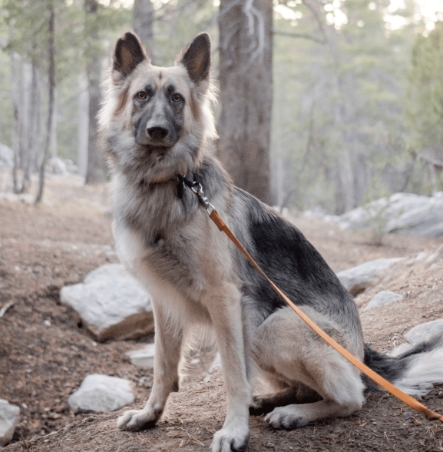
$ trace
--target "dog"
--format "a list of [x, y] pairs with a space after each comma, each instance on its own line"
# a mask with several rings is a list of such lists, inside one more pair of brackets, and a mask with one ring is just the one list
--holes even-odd
[[[155, 425], [162, 413], [169, 395], [179, 388], [179, 364], [184, 342], [190, 329], [201, 326], [212, 328], [220, 355], [227, 398], [227, 413], [222, 429], [215, 433], [211, 452], [244, 451], [249, 444], [249, 413], [266, 413], [265, 421], [275, 428], [294, 429], [323, 418], [347, 416], [363, 407], [366, 384], [359, 371], [315, 334], [280, 298], [211, 221], [192, 190], [183, 183], [184, 177], [201, 185], [205, 194], [249, 252], [283, 291], [317, 324], [351, 353], [410, 394], [423, 394], [434, 382], [443, 381], [443, 337], [436, 337], [395, 358], [385, 356], [365, 345], [359, 315], [354, 301], [322, 257], [297, 228], [256, 198], [236, 187], [211, 151], [216, 135], [212, 106], [215, 98], [210, 76], [211, 44], [207, 33], [199, 34], [181, 54], [173, 67], [154, 67], [136, 35], [129, 31], [117, 41], [107, 85], [105, 100], [99, 116], [100, 139], [109, 164], [112, 180], [113, 233], [119, 258], [151, 294], [155, 321], [155, 347], [154, 380], [150, 397], [143, 409], [126, 411], [118, 420], [118, 428], [135, 432]], [[252, 389], [256, 373], [265, 377], [275, 390], [272, 394], [252, 398]]]

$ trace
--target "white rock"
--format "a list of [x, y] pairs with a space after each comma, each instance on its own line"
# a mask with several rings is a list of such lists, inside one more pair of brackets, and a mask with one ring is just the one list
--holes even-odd
[[154, 368], [154, 362], [155, 344], [147, 344], [144, 348], [132, 351], [127, 352], [126, 354], [129, 358], [131, 363], [136, 366], [142, 368]]
[[360, 265], [337, 273], [337, 276], [342, 284], [352, 295], [356, 295], [377, 282], [383, 277], [391, 266], [402, 260], [402, 258], [379, 258], [381, 259], [372, 260]]
[[51, 157], [46, 165], [46, 170], [54, 174], [66, 175], [68, 172], [66, 166], [64, 162], [60, 157], [54, 156], [52, 157]]
[[100, 341], [118, 338], [133, 338], [154, 331], [154, 323], [152, 309], [148, 294], [140, 284], [128, 273], [121, 264], [107, 264], [93, 271], [87, 275], [83, 283], [70, 286], [66, 286], [61, 289], [60, 296], [62, 302], [72, 307], [80, 316], [87, 327], [96, 337]]
[[[391, 232], [416, 236], [443, 237], [443, 192], [437, 192], [431, 197], [422, 196], [406, 193], [397, 193], [392, 195], [389, 199], [383, 198], [379, 199], [350, 211], [338, 217], [338, 222], [343, 229], [376, 228], [386, 232]], [[326, 216], [324, 220], [329, 220]], [[337, 222], [337, 218], [332, 221]]]
[[388, 291], [381, 291], [373, 297], [367, 306], [366, 305], [365, 311], [374, 308], [384, 305], [393, 303], [399, 301], [403, 298], [402, 295], [398, 294]]
[[68, 403], [71, 408], [78, 410], [100, 412], [108, 412], [116, 410], [134, 401], [134, 397], [129, 380], [98, 374], [91, 374], [84, 379], [79, 389], [68, 398]]
[[0, 143], [0, 168], [12, 168], [13, 166], [13, 162], [14, 154], [12, 149], [5, 145]]
[[0, 194], [0, 200], [4, 200], [10, 202], [21, 202], [27, 204], [33, 204], [35, 200], [35, 197], [31, 194], [18, 194], [7, 192], [3, 192], [1, 193]]
[[418, 325], [412, 329], [404, 335], [405, 339], [410, 343], [414, 345], [420, 342], [430, 339], [433, 335], [438, 334], [443, 334], [443, 319], [439, 319], [432, 321], [428, 322]]
[[19, 407], [11, 404], [6, 400], [0, 398], [0, 446], [4, 446], [9, 443], [12, 439], [14, 432], [19, 420], [20, 411]]
[[411, 348], [415, 345], [427, 340], [431, 339], [434, 335], [439, 334], [443, 334], [443, 319], [439, 319], [432, 321], [428, 322], [418, 325], [407, 332], [403, 337], [408, 341], [400, 345], [393, 350], [390, 354], [392, 356], [397, 356], [405, 352]]

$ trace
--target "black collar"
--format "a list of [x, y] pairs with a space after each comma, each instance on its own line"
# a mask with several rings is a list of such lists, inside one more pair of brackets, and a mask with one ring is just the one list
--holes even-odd
[[185, 187], [191, 188], [191, 189], [196, 187], [200, 184], [193, 173], [189, 173], [186, 175], [177, 175], [177, 194], [180, 199], [182, 199], [184, 194]]

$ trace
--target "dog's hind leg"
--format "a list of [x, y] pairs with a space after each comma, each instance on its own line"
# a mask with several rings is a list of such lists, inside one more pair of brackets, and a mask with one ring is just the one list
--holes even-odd
[[312, 403], [321, 400], [321, 396], [316, 392], [302, 383], [296, 383], [298, 384], [293, 384], [277, 392], [260, 396], [253, 396], [253, 402], [250, 408], [250, 415], [256, 415], [267, 414], [275, 408], [297, 403], [297, 404]]
[[220, 452], [243, 451], [247, 449], [249, 438], [249, 407], [251, 403], [251, 389], [247, 376], [245, 341], [242, 320], [241, 295], [235, 284], [229, 283], [220, 283], [215, 291], [207, 295], [210, 299], [207, 304], [209, 313], [214, 330], [221, 359], [224, 382], [227, 395], [227, 412], [223, 428], [214, 435], [212, 446], [212, 452]]
[[[265, 417], [266, 421], [275, 428], [282, 428], [291, 429], [301, 427], [311, 422], [321, 419], [338, 416], [346, 416], [361, 408], [364, 401], [363, 392], [364, 388], [359, 371], [315, 334], [290, 308], [285, 308], [273, 314], [260, 326], [254, 339], [253, 350], [257, 363], [267, 371], [273, 370], [278, 375], [286, 381], [300, 382], [312, 389], [321, 396], [322, 400], [313, 403], [291, 404], [276, 408]], [[351, 349], [359, 349], [358, 344], [352, 345], [352, 339], [348, 337], [346, 333], [341, 333], [336, 325], [310, 309], [308, 315], [339, 342]]]
[[148, 401], [142, 410], [134, 410], [126, 411], [118, 420], [117, 425], [122, 430], [128, 430], [135, 431], [148, 428], [154, 426], [162, 413], [168, 397], [171, 392], [177, 392], [179, 379], [178, 370], [183, 332], [179, 326], [175, 324], [171, 324], [171, 320], [167, 315], [161, 303], [156, 303], [153, 301], [155, 316], [155, 344], [154, 367], [154, 380], [152, 390]]

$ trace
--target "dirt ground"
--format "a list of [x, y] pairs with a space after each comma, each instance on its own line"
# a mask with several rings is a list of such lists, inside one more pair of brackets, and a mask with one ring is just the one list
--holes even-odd
[[[209, 381], [196, 378], [171, 397], [166, 413], [156, 428], [138, 433], [121, 432], [116, 427], [117, 412], [106, 414], [76, 413], [67, 406], [68, 397], [89, 373], [102, 373], [129, 379], [133, 384], [137, 400], [131, 406], [140, 408], [148, 396], [152, 382], [152, 371], [140, 370], [128, 362], [123, 353], [153, 341], [153, 336], [133, 341], [95, 342], [72, 310], [58, 302], [61, 286], [81, 282], [88, 272], [105, 263], [118, 261], [114, 252], [108, 204], [107, 187], [84, 187], [76, 176], [52, 176], [48, 181], [47, 201], [41, 207], [0, 200], [0, 309], [13, 302], [0, 321], [0, 397], [21, 407], [20, 421], [11, 444], [5, 447], [5, 452], [22, 451], [136, 452], [141, 451], [208, 451], [213, 433], [222, 426], [226, 402], [220, 374], [213, 372]], [[443, 317], [443, 260], [433, 265], [418, 262], [412, 257], [423, 251], [429, 255], [442, 245], [442, 240], [392, 236], [384, 237], [382, 246], [371, 245], [369, 234], [339, 230], [336, 226], [312, 218], [294, 217], [293, 221], [317, 247], [336, 272], [378, 257], [411, 257], [392, 271], [392, 275], [356, 298], [357, 306], [364, 307], [379, 290], [391, 290], [404, 295], [402, 302], [361, 313], [366, 338], [376, 349], [388, 351], [402, 342], [402, 334], [417, 324]], [[275, 431], [264, 422], [262, 417], [251, 417], [250, 451], [409, 451], [443, 451], [443, 424], [430, 422], [384, 393], [372, 393], [362, 410], [346, 419], [335, 419], [317, 423], [296, 431]], [[423, 399], [430, 408], [443, 413], [443, 385], [439, 385]]]

